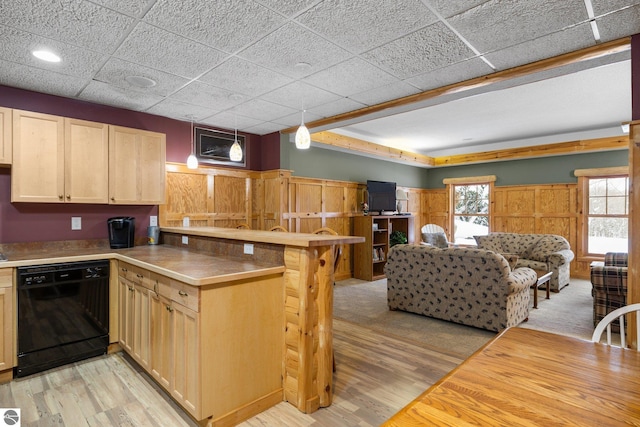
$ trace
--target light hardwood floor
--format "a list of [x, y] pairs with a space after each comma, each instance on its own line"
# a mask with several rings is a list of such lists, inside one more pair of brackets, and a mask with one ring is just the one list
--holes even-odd
[[[360, 325], [339, 320], [334, 320], [334, 343], [337, 368], [334, 378], [335, 392], [333, 405], [308, 415], [302, 413], [285, 401], [244, 422], [240, 426], [377, 426], [387, 419], [461, 362], [462, 358], [452, 353], [448, 354], [436, 351], [423, 344], [380, 334]], [[137, 366], [121, 353], [91, 359], [0, 385], [0, 407], [21, 407], [23, 427], [48, 426], [197, 426], [194, 422], [163, 393]]]

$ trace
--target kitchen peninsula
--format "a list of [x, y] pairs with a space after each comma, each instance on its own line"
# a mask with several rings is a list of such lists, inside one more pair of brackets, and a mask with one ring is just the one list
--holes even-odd
[[[160, 232], [162, 245], [113, 250], [107, 248], [29, 251], [8, 253], [9, 260], [0, 266], [0, 271], [17, 266], [95, 259], [110, 259], [112, 267], [110, 293], [111, 309], [111, 342], [117, 342], [195, 419], [204, 425], [233, 425], [283, 400], [288, 401], [303, 412], [311, 412], [331, 404], [333, 391], [332, 374], [333, 355], [332, 342], [333, 252], [335, 246], [362, 242], [360, 237], [288, 233], [203, 227], [163, 227]], [[144, 320], [155, 317], [160, 320], [155, 327]], [[140, 300], [146, 308], [140, 311]]]

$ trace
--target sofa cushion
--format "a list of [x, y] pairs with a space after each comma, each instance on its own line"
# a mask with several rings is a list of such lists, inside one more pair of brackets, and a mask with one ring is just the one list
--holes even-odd
[[498, 253], [502, 253], [504, 252], [501, 240], [494, 237], [490, 235], [484, 235], [480, 236], [473, 236], [476, 241], [478, 248], [493, 251]]
[[542, 262], [547, 255], [568, 248], [565, 240], [559, 236], [549, 235], [545, 235], [538, 239], [527, 251], [527, 258], [534, 259]]
[[510, 269], [513, 271], [516, 267], [518, 262], [519, 256], [516, 254], [503, 254], [503, 255], [509, 264]]

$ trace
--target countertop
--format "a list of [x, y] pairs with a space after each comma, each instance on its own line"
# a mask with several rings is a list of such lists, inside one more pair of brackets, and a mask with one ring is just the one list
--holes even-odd
[[160, 227], [161, 232], [210, 237], [244, 241], [275, 244], [302, 247], [309, 247], [342, 244], [346, 244], [361, 243], [365, 241], [364, 237], [306, 233], [288, 232], [280, 232], [214, 227]]
[[148, 270], [194, 286], [201, 286], [210, 285], [272, 274], [278, 274], [284, 272], [284, 265], [272, 265], [248, 260], [203, 254], [167, 245], [145, 245], [127, 249], [93, 248], [54, 249], [33, 250], [7, 253], [8, 260], [0, 263], [0, 268], [6, 268], [47, 264], [106, 259], [114, 259], [121, 260]]

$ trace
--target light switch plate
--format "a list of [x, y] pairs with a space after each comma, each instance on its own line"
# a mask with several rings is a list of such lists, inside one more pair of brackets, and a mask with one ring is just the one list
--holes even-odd
[[244, 246], [244, 254], [253, 254], [254, 252], [254, 245], [249, 243], [245, 243]]
[[82, 226], [81, 221], [81, 217], [72, 217], [71, 220], [71, 229], [74, 230], [81, 230]]
[[182, 244], [188, 245], [188, 236], [182, 236]]
[[189, 227], [190, 221], [189, 217], [184, 217], [183, 220], [183, 227]]
[[158, 225], [157, 220], [158, 217], [156, 216], [150, 216], [150, 226], [156, 226]]

